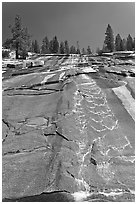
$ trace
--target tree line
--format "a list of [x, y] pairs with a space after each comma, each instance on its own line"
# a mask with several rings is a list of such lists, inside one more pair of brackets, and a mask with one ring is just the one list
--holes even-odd
[[[28, 51], [35, 53], [46, 54], [56, 53], [59, 54], [93, 54], [89, 45], [86, 50], [83, 48], [80, 50], [79, 42], [77, 40], [76, 47], [73, 45], [69, 46], [69, 44], [67, 40], [59, 42], [56, 35], [55, 37], [54, 35], [53, 39], [49, 40], [47, 36], [44, 37], [42, 41], [42, 45], [39, 45], [38, 41], [36, 40], [31, 40], [31, 36], [32, 37], [29, 33], [27, 28], [22, 26], [21, 16], [17, 15], [16, 14], [14, 25], [10, 27], [12, 35], [12, 38], [8, 39], [3, 43], [3, 47], [6, 48], [14, 49], [16, 52], [16, 59], [18, 59], [20, 54], [23, 58], [26, 58]], [[117, 34], [114, 40], [114, 36], [113, 31], [110, 25], [108, 24], [105, 34], [105, 38], [104, 42], [103, 47], [102, 49], [97, 48], [96, 53], [100, 54], [103, 52], [107, 52], [131, 50], [135, 50], [135, 38], [132, 38], [130, 34], [128, 35], [127, 39], [122, 39], [120, 35], [121, 34]]]
[[54, 53], [63, 54], [89, 54], [93, 53], [91, 51], [91, 49], [89, 45], [86, 51], [84, 48], [81, 50], [80, 50], [78, 41], [77, 40], [77, 44], [76, 48], [74, 45], [69, 46], [69, 44], [67, 40], [59, 42], [56, 35], [55, 37], [54, 35], [53, 39], [49, 40], [47, 36], [46, 35], [42, 41], [42, 45], [40, 47], [37, 40], [35, 40], [31, 42], [30, 51], [35, 53], [48, 54]]
[[22, 23], [21, 18], [19, 15], [16, 15], [14, 25], [9, 27], [11, 28], [12, 38], [8, 39], [3, 43], [3, 47], [9, 49], [15, 49], [16, 53], [16, 59], [18, 59], [20, 54], [24, 59], [29, 51], [34, 53], [47, 54], [55, 53], [60, 54], [92, 54], [91, 49], [89, 45], [86, 51], [84, 48], [81, 51], [79, 47], [79, 43], [77, 40], [77, 43], [76, 48], [74, 45], [70, 46], [67, 40], [59, 42], [56, 35], [50, 41], [46, 35], [42, 41], [42, 45], [39, 45], [38, 41], [36, 40], [31, 40], [31, 36], [32, 37], [29, 33], [27, 28], [22, 27]]
[[77, 40], [77, 44], [76, 48], [74, 45], [69, 46], [69, 44], [67, 40], [59, 42], [56, 35], [55, 37], [54, 35], [53, 39], [49, 40], [47, 36], [46, 35], [42, 41], [42, 45], [40, 47], [37, 40], [32, 41], [30, 48], [30, 51], [35, 53], [48, 54], [54, 53], [63, 54], [91, 54], [92, 52], [90, 47], [89, 45], [86, 51], [83, 47], [81, 51], [79, 47], [79, 43]]
[[98, 47], [97, 52], [105, 52], [122, 51], [134, 51], [135, 49], [135, 36], [134, 38], [129, 34], [126, 39], [124, 38], [122, 39], [120, 35], [121, 34], [117, 34], [115, 38], [114, 37], [113, 31], [110, 25], [111, 24], [108, 24], [105, 34], [105, 38], [102, 50], [101, 51]]

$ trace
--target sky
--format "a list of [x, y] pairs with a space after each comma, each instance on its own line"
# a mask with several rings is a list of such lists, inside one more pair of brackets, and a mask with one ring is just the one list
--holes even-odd
[[8, 38], [12, 37], [9, 25], [13, 25], [16, 14], [20, 15], [22, 21], [23, 27], [27, 27], [29, 32], [32, 36], [33, 40], [37, 39], [40, 45], [44, 37], [47, 35], [50, 41], [56, 34], [59, 42], [61, 41], [68, 40], [70, 47], [72, 44], [76, 46], [78, 40], [79, 41], [80, 49], [85, 48], [86, 50], [89, 44], [92, 50], [96, 51], [97, 46], [98, 47], [102, 48], [105, 37], [105, 32], [108, 24], [110, 24], [112, 28], [114, 33], [114, 37], [119, 33], [122, 38], [126, 38], [130, 33], [133, 38], [135, 35], [135, 2], [2, 2], [2, 42]]

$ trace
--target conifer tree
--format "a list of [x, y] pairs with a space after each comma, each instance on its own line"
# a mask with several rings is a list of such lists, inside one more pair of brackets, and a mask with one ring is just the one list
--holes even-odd
[[82, 48], [82, 54], [85, 55], [86, 53], [86, 52], [84, 48]]
[[122, 43], [122, 50], [125, 51], [127, 50], [127, 42], [125, 38], [123, 38]]
[[22, 41], [20, 49], [22, 54], [22, 57], [25, 59], [28, 54], [28, 52], [30, 48], [31, 45], [30, 36], [28, 32], [28, 29], [27, 28], [23, 28], [22, 31]]
[[40, 48], [37, 40], [35, 40], [34, 43], [34, 52], [36, 53], [40, 53]]
[[54, 53], [58, 53], [59, 49], [59, 43], [56, 36], [55, 36], [52, 41], [53, 45], [52, 43], [53, 48], [52, 52]]
[[76, 54], [76, 50], [75, 46], [72, 45], [70, 48], [70, 54]]
[[122, 51], [123, 49], [122, 40], [120, 34], [117, 34], [116, 38], [115, 39], [115, 50], [118, 51]]
[[69, 48], [68, 41], [66, 39], [64, 43], [65, 45], [65, 54], [69, 54]]
[[133, 49], [133, 40], [130, 34], [129, 34], [127, 38], [127, 49], [128, 51], [132, 51]]
[[53, 40], [50, 40], [49, 45], [49, 52], [52, 53], [53, 53]]
[[77, 41], [77, 47], [76, 54], [80, 54], [80, 50], [79, 41]]
[[34, 46], [34, 41], [32, 40], [30, 48], [30, 51], [34, 53], [34, 48], [35, 44]]
[[107, 48], [109, 52], [113, 52], [114, 48], [114, 40], [113, 31], [110, 25], [108, 24], [105, 35], [105, 38], [104, 43], [106, 47], [106, 50]]
[[88, 56], [89, 55], [92, 54], [90, 46], [88, 46], [87, 51]]
[[77, 47], [76, 54], [80, 54], [81, 53], [79, 47], [78, 49]]
[[49, 41], [47, 35], [43, 40], [42, 42], [41, 51], [42, 54], [48, 54], [50, 52], [49, 49]]
[[16, 54], [16, 59], [20, 58], [19, 57], [19, 52], [22, 51], [22, 52], [27, 54], [27, 52], [30, 46], [30, 36], [28, 32], [27, 28], [23, 28], [22, 25], [21, 17], [18, 15], [16, 15], [15, 20], [15, 22], [13, 26], [10, 26], [12, 35], [12, 47], [15, 48]]
[[65, 52], [64, 42], [61, 42], [60, 45], [59, 52], [60, 54], [64, 54]]
[[132, 50], [135, 50], [135, 38], [134, 36], [132, 43]]

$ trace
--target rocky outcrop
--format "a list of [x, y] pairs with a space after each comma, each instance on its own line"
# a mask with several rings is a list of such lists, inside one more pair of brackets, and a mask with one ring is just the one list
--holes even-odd
[[[43, 71], [20, 76], [19, 75], [3, 81], [3, 164], [3, 201], [16, 201], [20, 202], [25, 201], [50, 201], [51, 197], [58, 202], [61, 197], [63, 201], [111, 201], [134, 201], [134, 121], [115, 93], [112, 88], [122, 85], [119, 82], [111, 83], [104, 77], [103, 81], [99, 81], [103, 74], [96, 73], [84, 74], [84, 69], [78, 72], [75, 61], [75, 68], [71, 62], [75, 60], [69, 56], [66, 61], [68, 69], [49, 73]], [[104, 87], [100, 86], [102, 82]]]

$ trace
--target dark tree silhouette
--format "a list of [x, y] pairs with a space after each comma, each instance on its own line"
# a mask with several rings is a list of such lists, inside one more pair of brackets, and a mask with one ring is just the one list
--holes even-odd
[[92, 54], [90, 46], [88, 46], [87, 51], [88, 56], [90, 54]]
[[34, 53], [34, 48], [35, 44], [34, 46], [34, 41], [31, 42], [30, 51]]
[[16, 59], [20, 58], [19, 57], [19, 51], [22, 51], [23, 53], [27, 53], [28, 48], [29, 50], [30, 42], [30, 36], [28, 32], [27, 28], [22, 28], [22, 26], [21, 17], [18, 15], [16, 15], [15, 20], [14, 26], [10, 26], [12, 34], [12, 47], [15, 48], [16, 52]]
[[74, 45], [73, 44], [70, 48], [70, 54], [76, 54], [76, 49]]
[[132, 49], [135, 50], [135, 38], [134, 36], [132, 43]]
[[82, 48], [82, 54], [85, 55], [86, 53], [86, 52], [84, 48]]
[[35, 40], [34, 43], [34, 52], [36, 53], [40, 53], [40, 48], [37, 40]]
[[128, 51], [132, 51], [133, 49], [133, 40], [130, 34], [129, 34], [127, 38], [127, 49]]
[[65, 52], [64, 42], [61, 42], [60, 45], [59, 52], [60, 54], [64, 54]]
[[49, 45], [49, 49], [50, 53], [53, 53], [53, 40], [50, 40]]
[[125, 38], [123, 38], [122, 43], [122, 50], [125, 51], [127, 50], [127, 42]]
[[114, 48], [114, 40], [113, 31], [110, 25], [108, 24], [105, 35], [105, 41], [104, 39], [105, 49], [108, 50], [109, 52], [113, 52]]
[[122, 51], [123, 49], [123, 44], [120, 34], [117, 34], [115, 40], [115, 50], [118, 51]]
[[53, 50], [51, 51], [54, 53], [58, 53], [59, 49], [59, 43], [56, 36], [55, 36], [52, 41]]
[[42, 42], [41, 51], [42, 54], [48, 54], [50, 52], [49, 47], [49, 43], [50, 45], [47, 35], [43, 40]]
[[80, 50], [79, 41], [77, 41], [77, 47], [76, 54], [80, 54], [81, 53]]
[[66, 39], [64, 43], [65, 45], [65, 54], [69, 54], [69, 48], [68, 41]]

